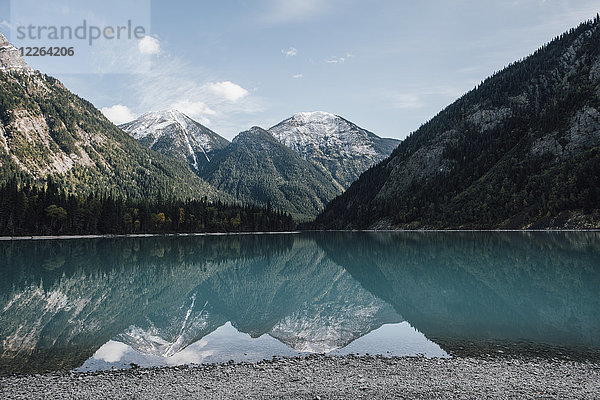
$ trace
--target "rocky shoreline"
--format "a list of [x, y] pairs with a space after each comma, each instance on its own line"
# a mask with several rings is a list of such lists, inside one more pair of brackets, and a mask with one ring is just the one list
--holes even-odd
[[148, 399], [153, 398], [200, 398], [204, 399], [245, 398], [260, 399], [273, 398], [325, 399], [372, 398], [428, 398], [567, 398], [592, 399], [600, 397], [600, 363], [580, 362], [546, 359], [498, 358], [494, 359], [472, 358], [432, 359], [421, 357], [350, 356], [343, 357], [317, 356], [277, 359], [255, 363], [234, 363], [147, 369], [135, 368], [123, 370], [82, 373], [70, 372], [0, 377], [0, 397], [7, 399], [26, 399], [65, 398], [75, 399], [106, 398]]

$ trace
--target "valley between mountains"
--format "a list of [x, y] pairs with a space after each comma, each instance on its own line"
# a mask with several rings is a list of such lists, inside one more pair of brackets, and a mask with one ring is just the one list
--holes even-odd
[[119, 126], [122, 130], [128, 133], [142, 145], [186, 164], [200, 177], [217, 189], [246, 204], [270, 205], [274, 208], [288, 212], [300, 220], [307, 220], [317, 215], [329, 201], [340, 194], [368, 168], [386, 158], [399, 143], [397, 139], [384, 139], [338, 116], [324, 112], [300, 112], [267, 130], [255, 126], [237, 135], [231, 143], [211, 130], [174, 109], [144, 114], [134, 121]]
[[[501, 70], [450, 105], [402, 141], [383, 138], [337, 115], [325, 112], [300, 112], [267, 129], [252, 126], [230, 141], [177, 110], [151, 111], [117, 128], [89, 102], [72, 93], [56, 79], [30, 68], [6, 39], [0, 35], [0, 184], [3, 196], [0, 211], [0, 230], [6, 234], [53, 233], [117, 233], [225, 231], [294, 229], [298, 221], [316, 229], [526, 229], [545, 228], [600, 229], [600, 21], [597, 17], [559, 36], [528, 57]], [[112, 222], [102, 222], [103, 215]]]

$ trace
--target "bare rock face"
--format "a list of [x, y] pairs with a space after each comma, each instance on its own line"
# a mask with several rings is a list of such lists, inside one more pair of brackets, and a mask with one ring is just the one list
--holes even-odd
[[0, 70], [19, 70], [23, 71], [32, 72], [33, 70], [23, 59], [17, 49], [0, 33]]
[[600, 145], [600, 113], [595, 107], [585, 107], [572, 117], [568, 129], [563, 132], [553, 132], [535, 141], [532, 145], [531, 152], [535, 155], [542, 155], [548, 153], [555, 155], [558, 159], [563, 159], [571, 156], [583, 150]]
[[569, 142], [566, 147], [566, 149], [569, 154], [574, 153], [583, 149], [594, 147], [600, 145], [600, 113], [595, 107], [583, 107], [572, 119], [567, 135]]
[[488, 131], [495, 128], [508, 118], [512, 113], [510, 108], [506, 107], [502, 107], [497, 109], [481, 109], [478, 107], [474, 107], [474, 111], [466, 118], [469, 122], [479, 127], [482, 132]]

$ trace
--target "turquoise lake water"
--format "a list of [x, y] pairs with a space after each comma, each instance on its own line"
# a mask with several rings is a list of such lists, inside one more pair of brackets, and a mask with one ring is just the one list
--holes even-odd
[[512, 354], [567, 358], [596, 358], [600, 351], [600, 232], [330, 232], [326, 233], [224, 235], [163, 237], [0, 241], [0, 373], [49, 371], [61, 369], [91, 370], [128, 367], [132, 364], [154, 366], [233, 361], [251, 361], [312, 353], [341, 354], [370, 354], [442, 357], [470, 355], [489, 356]]

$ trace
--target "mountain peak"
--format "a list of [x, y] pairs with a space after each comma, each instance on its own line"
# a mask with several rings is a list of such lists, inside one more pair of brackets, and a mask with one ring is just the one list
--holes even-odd
[[243, 202], [265, 206], [271, 201], [273, 208], [288, 212], [304, 220], [312, 217], [321, 210], [328, 201], [341, 193], [342, 188], [338, 188], [327, 173], [317, 168], [302, 158], [294, 151], [280, 142], [267, 131], [259, 127], [255, 126], [238, 134], [226, 148], [214, 158], [214, 162], [208, 163], [201, 176], [214, 186]]
[[321, 122], [328, 121], [336, 119], [340, 119], [340, 117], [330, 113], [323, 111], [315, 111], [313, 112], [300, 112], [293, 114], [292, 119], [294, 119], [306, 123]]
[[341, 188], [346, 188], [364, 171], [374, 164], [386, 158], [400, 142], [394, 139], [383, 139], [368, 131], [361, 128], [341, 117], [324, 111], [316, 111], [314, 112], [300, 112], [269, 129], [269, 133], [283, 144], [297, 153], [304, 159], [314, 164], [319, 168], [330, 172], [334, 180]]
[[19, 51], [10, 43], [2, 33], [0, 33], [0, 70], [18, 70], [26, 72], [33, 72], [33, 70], [24, 60], [21, 56]]
[[259, 138], [265, 139], [265, 138], [273, 140], [275, 139], [271, 136], [269, 132], [262, 128], [257, 126], [254, 126], [249, 129], [245, 131], [240, 132], [232, 141], [232, 143], [237, 143], [241, 141], [248, 140], [253, 140]]
[[180, 117], [191, 118], [186, 115], [180, 111], [174, 108], [169, 108], [171, 109], [167, 109], [156, 112], [159, 114], [168, 115], [172, 117]]
[[258, 126], [253, 126], [246, 132], [255, 133], [262, 133], [267, 132], [264, 129]]
[[176, 109], [167, 109], [159, 111], [148, 112], [131, 122], [119, 126], [120, 128], [131, 135], [143, 145], [161, 153], [187, 162], [194, 171], [198, 172], [204, 164], [210, 161], [214, 152], [218, 151], [227, 146], [228, 141], [217, 134]]
[[188, 125], [192, 125], [197, 124], [203, 128], [208, 129], [198, 123], [175, 108], [156, 111], [151, 111], [142, 115], [135, 120], [121, 125], [119, 126], [138, 140], [154, 133], [155, 129], [162, 129], [171, 125], [179, 125], [180, 129], [186, 129]]
[[350, 144], [357, 140], [361, 141], [360, 137], [378, 138], [377, 136], [361, 128], [341, 117], [328, 112], [320, 111], [312, 112], [299, 112], [294, 114], [289, 118], [269, 129], [270, 133], [284, 143], [289, 135], [296, 136], [300, 136], [317, 140], [336, 141], [340, 141], [346, 144]]
[[145, 113], [137, 119], [156, 118], [168, 120], [175, 121], [179, 118], [186, 118], [191, 119], [181, 112], [174, 108], [166, 109], [154, 111], [150, 111]]

